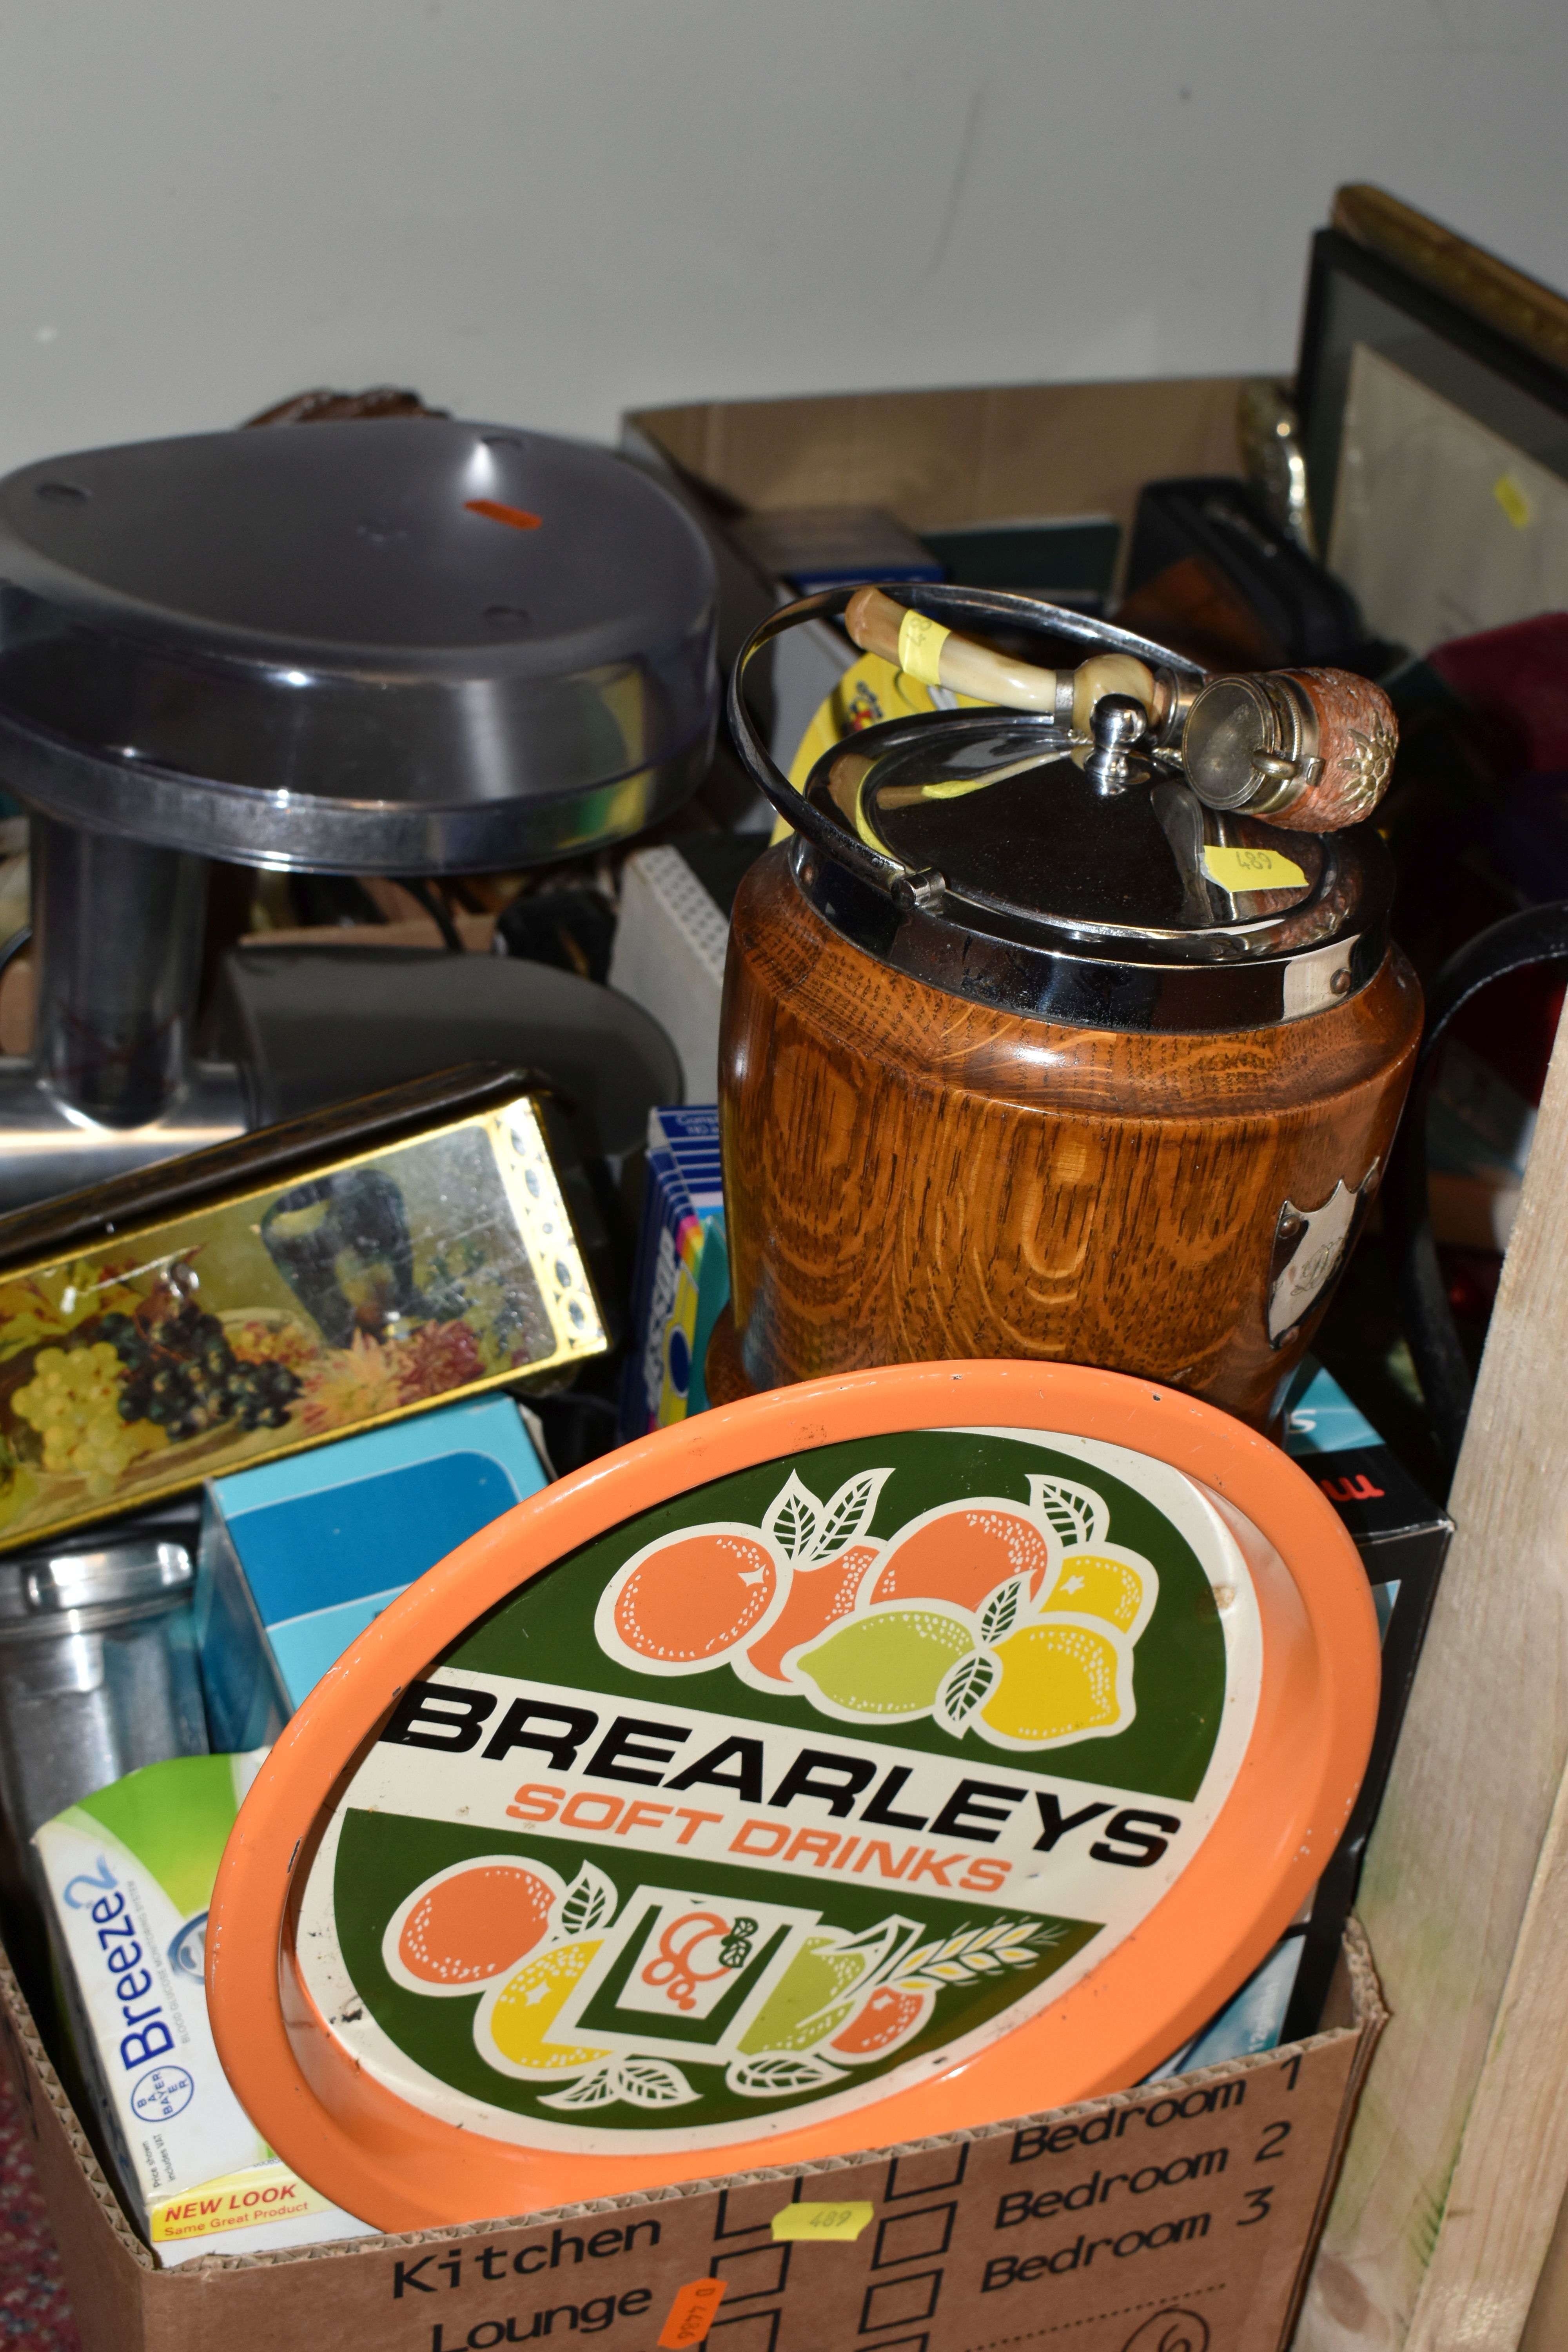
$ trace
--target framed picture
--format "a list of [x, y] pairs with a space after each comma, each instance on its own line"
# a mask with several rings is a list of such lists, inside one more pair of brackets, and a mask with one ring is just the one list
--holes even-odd
[[145, 1174], [79, 1197], [91, 1214], [61, 1217], [53, 1252], [0, 1265], [0, 1549], [11, 1549], [270, 1457], [401, 1417], [424, 1406], [565, 1367], [604, 1351], [605, 1321], [565, 1204], [538, 1102], [517, 1076], [389, 1122], [363, 1105], [299, 1133], [277, 1129], [186, 1162], [164, 1181], [159, 1214], [125, 1213], [151, 1187]]
[[[1308, 482], [1320, 547], [1331, 566], [1357, 593], [1370, 628], [1424, 654], [1434, 644], [1528, 617], [1568, 602], [1568, 368], [1539, 329], [1565, 306], [1543, 288], [1528, 320], [1513, 292], [1511, 308], [1500, 293], [1529, 283], [1402, 207], [1391, 208], [1428, 233], [1433, 251], [1418, 270], [1342, 228], [1329, 228], [1315, 238], [1298, 383]], [[1482, 302], [1475, 289], [1508, 281], [1495, 301]], [[1426, 253], [1406, 235], [1400, 250]], [[1439, 279], [1465, 291], [1462, 302]]]

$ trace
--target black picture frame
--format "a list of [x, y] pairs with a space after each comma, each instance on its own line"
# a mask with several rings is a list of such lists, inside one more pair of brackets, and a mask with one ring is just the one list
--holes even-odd
[[1331, 545], [1351, 361], [1357, 343], [1365, 343], [1556, 475], [1568, 481], [1568, 373], [1481, 319], [1437, 289], [1339, 229], [1325, 228], [1313, 238], [1299, 360], [1296, 393], [1314, 526], [1320, 549]]

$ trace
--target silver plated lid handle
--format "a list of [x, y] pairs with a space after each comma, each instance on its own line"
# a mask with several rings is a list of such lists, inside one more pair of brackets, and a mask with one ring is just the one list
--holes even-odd
[[[859, 589], [840, 587], [799, 600], [771, 614], [749, 636], [736, 659], [729, 688], [728, 714], [732, 740], [746, 769], [788, 824], [841, 867], [847, 867], [890, 897], [897, 883], [904, 902], [921, 904], [923, 876], [837, 825], [800, 793], [774, 760], [752, 711], [747, 691], [751, 665], [785, 631], [816, 620], [831, 621], [843, 614]], [[1097, 652], [1127, 656], [1152, 669], [1163, 667], [1174, 680], [1173, 709], [1184, 713], [1188, 698], [1205, 676], [1199, 667], [1131, 633], [1017, 593], [895, 583], [898, 603], [952, 630], [991, 627], [1038, 629]], [[1054, 693], [1051, 710], [1034, 714], [1046, 745], [1065, 748], [1068, 739], [1056, 721]], [[942, 726], [947, 714], [933, 713], [913, 724]]]

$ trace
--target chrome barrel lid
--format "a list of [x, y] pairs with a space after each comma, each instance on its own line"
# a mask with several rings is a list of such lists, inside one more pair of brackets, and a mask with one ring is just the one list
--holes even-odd
[[704, 539], [680, 505], [655, 482], [611, 451], [509, 428], [416, 418], [229, 432], [80, 452], [27, 467], [0, 480], [0, 777], [32, 805], [76, 824], [248, 863], [368, 871], [475, 869], [561, 856], [637, 831], [685, 795], [705, 762], [717, 704], [715, 577]]
[[188, 1598], [195, 1585], [191, 1555], [183, 1544], [153, 1538], [134, 1538], [82, 1549], [25, 1551], [0, 1561], [0, 1648], [17, 1642], [50, 1641], [75, 1633], [104, 1630], [169, 1608]]
[[[1141, 708], [1112, 695], [1096, 706], [1092, 742], [1049, 718], [990, 707], [954, 709], [876, 725], [847, 736], [825, 752], [784, 805], [797, 834], [793, 866], [800, 887], [825, 919], [863, 950], [931, 984], [1001, 1009], [1087, 1026], [1192, 1032], [1261, 1027], [1328, 1008], [1368, 983], [1385, 956], [1393, 867], [1370, 825], [1326, 835], [1284, 831], [1237, 811], [1206, 806], [1187, 785], [1177, 750], [1151, 744]], [[921, 590], [921, 604], [955, 604], [968, 625], [1029, 625], [1031, 660], [1077, 660], [1098, 646], [1152, 655], [1184, 674], [1190, 668], [1121, 632], [1019, 597]]]

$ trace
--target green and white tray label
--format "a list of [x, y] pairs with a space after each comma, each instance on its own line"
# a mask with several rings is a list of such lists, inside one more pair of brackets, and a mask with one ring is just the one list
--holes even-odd
[[464, 1635], [402, 1700], [330, 1820], [303, 1894], [298, 1942], [304, 1979], [331, 2029], [374, 2076], [426, 2110], [501, 2138], [579, 2150], [722, 2145], [754, 2137], [772, 2112], [839, 2115], [957, 2063], [1060, 1995], [1145, 1918], [1193, 1857], [1232, 1784], [1253, 1730], [1262, 1650], [1257, 1596], [1242, 1550], [1207, 1495], [1168, 1466], [1117, 1446], [1044, 1433], [954, 1429], [826, 1446], [724, 1478], [622, 1525], [535, 1580]]

